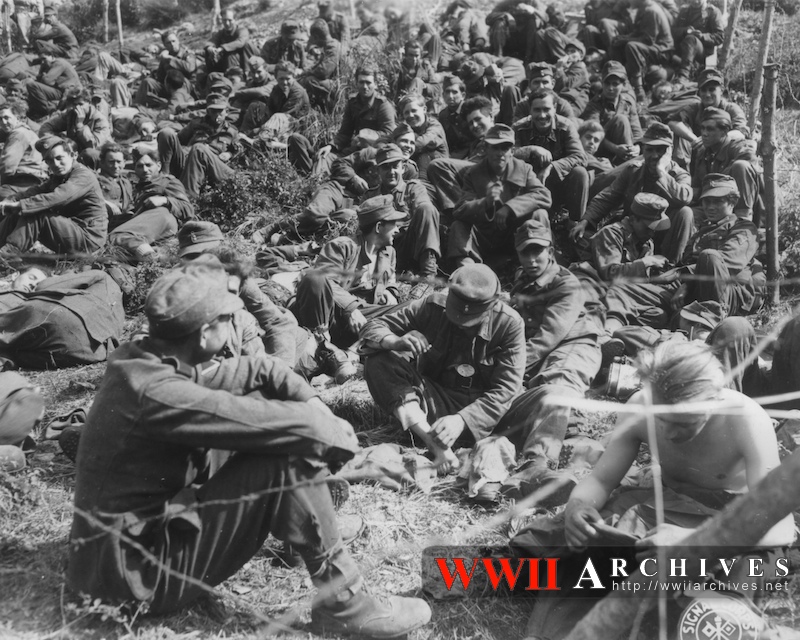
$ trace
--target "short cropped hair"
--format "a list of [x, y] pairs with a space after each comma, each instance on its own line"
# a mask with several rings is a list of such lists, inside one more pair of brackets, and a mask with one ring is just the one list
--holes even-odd
[[636, 365], [642, 379], [650, 384], [656, 401], [671, 404], [677, 404], [694, 401], [704, 401], [714, 399], [725, 386], [725, 374], [721, 362], [714, 354], [709, 346], [696, 341], [686, 342], [668, 341], [651, 350], [645, 350], [640, 353]]
[[492, 102], [484, 96], [475, 96], [468, 99], [463, 102], [461, 112], [465, 117], [477, 110], [481, 111], [485, 115], [490, 116], [492, 115], [493, 107]]

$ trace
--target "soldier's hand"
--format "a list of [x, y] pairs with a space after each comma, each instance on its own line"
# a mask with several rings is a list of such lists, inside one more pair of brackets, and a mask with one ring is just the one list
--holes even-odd
[[418, 357], [430, 349], [430, 344], [425, 335], [416, 330], [412, 330], [400, 338], [397, 350], [410, 352], [414, 358]]
[[320, 148], [317, 152], [316, 156], [319, 161], [326, 157], [331, 153], [332, 149], [332, 145], [327, 145]]
[[118, 216], [122, 213], [120, 208], [115, 202], [111, 201], [105, 201], [106, 208], [110, 216]]
[[441, 417], [431, 425], [431, 434], [435, 443], [444, 448], [452, 447], [453, 445], [464, 430], [466, 426], [462, 417], [457, 414]]
[[144, 204], [146, 209], [151, 209], [159, 207], [163, 207], [167, 205], [168, 199], [164, 196], [151, 196], [145, 200]]
[[543, 184], [547, 181], [552, 170], [552, 164], [548, 164], [548, 165], [538, 172], [537, 177], [542, 184]]
[[506, 206], [502, 206], [495, 214], [494, 220], [497, 227], [502, 231], [506, 230], [510, 221], [512, 217], [512, 212], [510, 208]]
[[565, 534], [568, 545], [573, 548], [582, 548], [587, 546], [588, 542], [597, 535], [597, 530], [591, 525], [602, 522], [602, 518], [599, 512], [594, 507], [579, 501], [569, 501], [566, 507], [565, 514]]
[[495, 202], [501, 201], [503, 193], [503, 187], [501, 183], [495, 182], [490, 185], [487, 189], [486, 196], [486, 201], [489, 206], [493, 206]]
[[553, 162], [552, 153], [548, 150], [540, 146], [534, 145], [530, 147], [530, 154], [536, 165], [543, 168]]
[[219, 158], [222, 162], [226, 162], [230, 160], [232, 156], [231, 152], [226, 151], [219, 154]]
[[580, 220], [569, 232], [569, 236], [571, 240], [575, 241], [583, 237], [585, 233], [588, 226], [588, 221], [584, 220]]
[[368, 183], [365, 179], [357, 175], [352, 178], [351, 184], [353, 191], [359, 195], [361, 195], [367, 191], [369, 187]]
[[359, 333], [360, 331], [366, 323], [366, 319], [359, 309], [354, 309], [351, 313], [348, 320], [349, 326], [351, 330], [355, 333]]
[[644, 257], [641, 259], [644, 265], [649, 268], [655, 267], [660, 269], [667, 265], [669, 261], [665, 256], [659, 255], [650, 255]]

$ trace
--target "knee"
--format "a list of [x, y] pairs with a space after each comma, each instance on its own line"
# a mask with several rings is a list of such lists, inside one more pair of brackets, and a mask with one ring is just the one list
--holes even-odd
[[729, 175], [732, 177], [741, 185], [741, 181], [753, 181], [756, 175], [756, 171], [752, 164], [746, 160], [735, 160], [732, 164], [729, 170]]
[[709, 336], [709, 341], [712, 346], [726, 346], [732, 343], [736, 343], [741, 342], [745, 344], [754, 344], [756, 337], [755, 331], [750, 321], [743, 317], [732, 316], [722, 320], [715, 329]]
[[715, 271], [719, 267], [725, 263], [722, 255], [718, 250], [712, 249], [706, 249], [701, 251], [698, 257], [697, 267], [698, 273], [706, 273]]
[[691, 228], [694, 224], [695, 215], [693, 209], [688, 206], [684, 206], [675, 211], [672, 216], [672, 226], [688, 226]]
[[197, 143], [192, 146], [189, 154], [189, 158], [198, 157], [206, 159], [210, 157], [215, 155], [211, 148], [207, 144], [203, 143]]
[[588, 189], [590, 180], [588, 172], [586, 168], [582, 166], [577, 166], [572, 169], [568, 175], [572, 188], [584, 188]]
[[317, 297], [322, 296], [326, 289], [330, 287], [327, 275], [323, 271], [311, 270], [304, 275], [298, 283], [297, 288], [298, 297], [312, 296]]

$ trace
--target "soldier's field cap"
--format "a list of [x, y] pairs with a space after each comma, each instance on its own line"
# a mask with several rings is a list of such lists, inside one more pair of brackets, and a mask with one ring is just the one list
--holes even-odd
[[722, 197], [734, 195], [739, 197], [740, 193], [738, 187], [734, 178], [725, 174], [711, 173], [705, 176], [702, 183], [702, 188], [700, 198], [709, 197]]
[[628, 80], [627, 72], [623, 64], [617, 61], [608, 61], [603, 68], [603, 82], [612, 77], [616, 77], [624, 81]]
[[298, 20], [290, 19], [283, 22], [281, 26], [281, 30], [288, 33], [289, 32], [296, 31], [300, 29], [300, 24]]
[[383, 145], [377, 150], [376, 157], [376, 163], [378, 166], [405, 160], [402, 152], [397, 145], [389, 143]]
[[654, 231], [662, 231], [670, 228], [671, 223], [665, 212], [669, 206], [667, 200], [655, 194], [642, 192], [636, 195], [631, 206], [631, 213], [635, 216], [647, 222], [647, 226]]
[[25, 82], [23, 80], [16, 78], [12, 78], [7, 81], [5, 86], [7, 94], [13, 91], [18, 91], [20, 92], [24, 90], [26, 86]]
[[710, 83], [716, 83], [724, 87], [724, 78], [720, 71], [714, 68], [704, 69], [699, 75], [698, 73], [698, 89]]
[[680, 316], [684, 319], [690, 322], [702, 325], [710, 329], [714, 329], [725, 317], [725, 312], [721, 304], [715, 301], [695, 301], [690, 304], [685, 306], [680, 312]]
[[673, 133], [668, 126], [660, 122], [653, 122], [647, 129], [640, 140], [641, 144], [653, 146], [669, 146], [673, 145], [674, 139]]
[[473, 264], [463, 266], [454, 271], [448, 282], [449, 290], [446, 303], [446, 314], [449, 320], [460, 327], [469, 327], [479, 324], [488, 310], [493, 306], [498, 297], [500, 290], [500, 282], [492, 269], [483, 264]]
[[212, 94], [207, 97], [206, 109], [214, 109], [223, 110], [228, 108], [229, 104], [227, 98], [221, 95], [217, 94]]
[[370, 198], [364, 201], [359, 207], [357, 211], [359, 227], [370, 226], [382, 221], [394, 221], [404, 219], [407, 215], [394, 207], [394, 201], [392, 195], [378, 195]]
[[586, 51], [586, 48], [583, 42], [576, 38], [572, 38], [568, 40], [565, 49], [574, 48], [580, 51], [581, 55], [585, 55]]
[[552, 66], [545, 62], [533, 62], [528, 65], [529, 80], [546, 77], [553, 77], [554, 73]]
[[57, 146], [65, 144], [65, 140], [60, 137], [53, 135], [46, 135], [35, 142], [35, 147], [38, 152], [44, 156], [52, 149]]
[[515, 248], [519, 251], [524, 250], [527, 246], [536, 245], [546, 247], [552, 245], [552, 235], [549, 224], [545, 224], [539, 220], [533, 219], [527, 221], [519, 227], [515, 234]]
[[228, 277], [220, 262], [213, 256], [207, 258], [199, 259], [165, 274], [158, 278], [153, 285], [145, 301], [145, 313], [150, 323], [150, 335], [155, 338], [171, 339], [184, 337], [199, 329], [202, 325], [212, 322], [221, 315], [230, 314], [244, 307], [242, 300], [228, 290]]
[[491, 145], [509, 144], [513, 145], [515, 141], [514, 131], [508, 125], [500, 124], [496, 124], [489, 129], [484, 139], [484, 143]]
[[183, 257], [190, 254], [198, 254], [208, 249], [212, 249], [216, 247], [224, 240], [224, 236], [218, 225], [212, 222], [196, 220], [192, 220], [185, 223], [178, 232], [178, 239], [179, 247], [178, 256]]
[[726, 126], [729, 128], [732, 126], [732, 121], [729, 113], [725, 110], [714, 107], [708, 107], [701, 113], [701, 121], [713, 120], [717, 122], [718, 124]]

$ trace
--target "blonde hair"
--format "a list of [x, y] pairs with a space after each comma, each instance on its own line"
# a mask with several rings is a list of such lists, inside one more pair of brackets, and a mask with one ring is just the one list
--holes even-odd
[[644, 381], [650, 384], [652, 391], [658, 402], [673, 404], [692, 401], [701, 401], [713, 399], [725, 386], [725, 374], [721, 363], [707, 345], [695, 341], [689, 342], [666, 341], [651, 351], [642, 351], [637, 360], [636, 365], [640, 375]]

